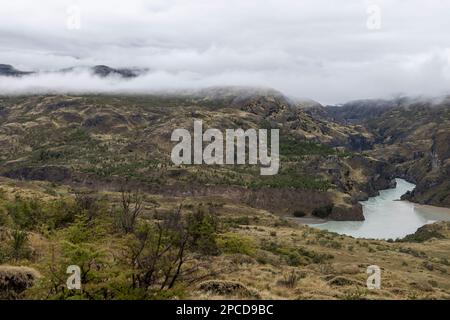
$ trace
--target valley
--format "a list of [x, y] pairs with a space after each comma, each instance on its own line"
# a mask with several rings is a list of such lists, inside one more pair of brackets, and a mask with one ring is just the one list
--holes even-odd
[[[141, 95], [53, 95], [1, 96], [0, 102], [0, 275], [21, 272], [18, 268], [33, 268], [33, 281], [16, 286], [0, 282], [4, 298], [161, 299], [182, 298], [205, 299], [227, 298], [274, 299], [381, 299], [450, 298], [449, 262], [450, 222], [431, 224], [390, 239], [359, 239], [295, 223], [292, 219], [321, 219], [330, 223], [364, 223], [363, 202], [399, 186], [399, 177], [417, 186], [399, 197], [412, 203], [450, 208], [450, 102], [447, 98], [436, 101], [408, 98], [389, 101], [356, 101], [337, 107], [288, 98], [273, 89], [221, 87], [194, 91]], [[280, 167], [277, 175], [262, 176], [258, 165], [174, 165], [170, 158], [175, 142], [171, 141], [172, 131], [181, 127], [193, 133], [193, 122], [201, 120], [204, 128], [231, 129], [279, 129]], [[81, 265], [83, 290], [78, 292], [65, 289], [65, 265]], [[375, 264], [383, 269], [382, 290], [368, 290], [365, 285], [366, 267]]]

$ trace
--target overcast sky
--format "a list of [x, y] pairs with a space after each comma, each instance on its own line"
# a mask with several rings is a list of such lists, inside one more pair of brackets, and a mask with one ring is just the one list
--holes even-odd
[[[0, 7], [0, 63], [11, 64], [22, 70], [46, 70], [85, 65], [106, 64], [115, 67], [146, 67], [151, 71], [148, 75], [131, 81], [101, 80], [82, 74], [64, 76], [52, 74], [24, 79], [0, 78], [0, 92], [42, 89], [76, 91], [145, 91], [153, 89], [199, 87], [222, 85], [239, 85], [272, 87], [294, 97], [308, 97], [324, 103], [337, 103], [360, 98], [388, 97], [397, 94], [420, 95], [440, 95], [450, 92], [450, 1], [442, 0], [348, 0], [342, 1], [328, 0], [142, 0], [66, 0], [20, 0], [10, 1], [2, 0]], [[380, 8], [380, 20], [376, 17]]]

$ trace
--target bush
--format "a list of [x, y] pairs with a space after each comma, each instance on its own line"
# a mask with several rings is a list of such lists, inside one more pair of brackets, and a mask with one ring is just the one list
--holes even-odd
[[326, 218], [331, 214], [333, 207], [332, 203], [331, 205], [327, 205], [316, 208], [313, 210], [312, 215], [313, 215], [319, 218]]
[[52, 229], [66, 226], [74, 221], [75, 216], [77, 213], [77, 208], [72, 200], [64, 199], [60, 199], [50, 202], [45, 202], [36, 198], [30, 199], [24, 199], [17, 196], [14, 202], [9, 202], [5, 204], [6, 216], [9, 218], [5, 218], [0, 208], [0, 225], [3, 223], [9, 223], [22, 230], [37, 230], [40, 226], [45, 225]]
[[219, 280], [210, 280], [200, 283], [198, 288], [202, 291], [208, 293], [216, 295], [227, 296], [237, 296], [243, 298], [249, 298], [260, 299], [259, 293], [255, 290], [247, 287], [240, 282]]
[[188, 233], [190, 236], [189, 242], [191, 250], [207, 255], [217, 255], [219, 252], [216, 240], [216, 234], [218, 226], [218, 221], [215, 215], [210, 213], [206, 213], [200, 209], [195, 212], [188, 214], [186, 218], [187, 224]]
[[289, 288], [295, 288], [299, 280], [305, 277], [306, 275], [303, 273], [299, 273], [294, 270], [293, 270], [288, 274], [284, 274], [282, 279], [280, 279], [277, 281], [277, 285], [282, 286]]
[[425, 225], [421, 227], [414, 233], [406, 236], [402, 239], [398, 240], [400, 242], [416, 242], [421, 243], [429, 240], [433, 238], [440, 239], [445, 238], [443, 231], [444, 231], [442, 225], [436, 224], [433, 224], [429, 225]]
[[93, 219], [99, 215], [102, 208], [102, 204], [99, 200], [99, 196], [94, 192], [83, 190], [79, 190], [75, 192], [75, 205], [77, 212], [82, 212], [86, 214], [89, 219]]
[[0, 200], [2, 200], [6, 199], [6, 191], [2, 188], [0, 186]]
[[54, 229], [65, 227], [74, 222], [78, 213], [75, 205], [73, 201], [66, 199], [59, 199], [46, 205], [48, 213], [46, 224], [49, 228]]
[[31, 251], [28, 245], [28, 236], [26, 232], [18, 230], [14, 230], [11, 235], [12, 238], [10, 242], [10, 257], [16, 261], [23, 258], [29, 258]]
[[5, 208], [0, 207], [0, 227], [3, 226], [8, 226], [12, 223], [12, 219], [11, 218], [8, 214]]
[[67, 241], [62, 241], [62, 261], [61, 265], [66, 267], [70, 265], [75, 265], [80, 267], [81, 273], [81, 283], [86, 284], [95, 278], [97, 270], [100, 270], [103, 265], [105, 264], [104, 259], [104, 252], [98, 248], [95, 244], [84, 242], [78, 243], [74, 243]]
[[300, 210], [296, 210], [295, 212], [294, 210], [293, 216], [296, 217], [302, 217], [306, 216], [306, 213]]
[[75, 217], [75, 221], [62, 231], [64, 239], [72, 243], [77, 244], [85, 242], [92, 242], [94, 241], [105, 233], [105, 231], [100, 229], [96, 227], [95, 221], [89, 221], [88, 217], [82, 215], [78, 215]]
[[15, 202], [10, 202], [6, 204], [6, 209], [8, 214], [12, 219], [15, 225], [20, 229], [26, 230], [30, 230], [36, 227], [41, 223], [46, 220], [45, 215], [41, 202], [36, 199], [26, 200], [16, 197]]
[[186, 257], [189, 249], [212, 253], [218, 252], [215, 241], [216, 220], [211, 214], [207, 214], [200, 210], [192, 214], [185, 215], [181, 214], [181, 206], [176, 210], [166, 215], [163, 220], [154, 223], [142, 222], [135, 231], [129, 235], [128, 248], [128, 260], [133, 270], [131, 279], [133, 288], [145, 289], [145, 298], [156, 298], [171, 295], [179, 289], [179, 282], [184, 281], [191, 283], [197, 280], [196, 276], [198, 265], [185, 268]]
[[249, 217], [247, 216], [243, 216], [235, 218], [230, 218], [224, 219], [224, 223], [232, 227], [238, 227], [242, 225], [250, 225], [251, 222]]
[[280, 154], [286, 157], [296, 157], [308, 155], [321, 155], [325, 156], [327, 155], [336, 154], [336, 151], [331, 147], [327, 145], [313, 142], [309, 141], [300, 141], [294, 138], [285, 138], [280, 140]]
[[242, 236], [234, 234], [223, 234], [218, 240], [218, 245], [222, 253], [237, 254], [243, 254], [251, 256], [255, 255], [255, 247], [253, 242], [249, 238]]
[[126, 190], [122, 187], [121, 196], [121, 207], [116, 213], [116, 225], [125, 233], [133, 233], [135, 229], [138, 219], [143, 212], [143, 198], [142, 194], [138, 191], [134, 191]]
[[311, 263], [321, 263], [327, 260], [335, 258], [331, 255], [318, 253], [314, 251], [307, 249], [303, 247], [298, 247], [282, 246], [275, 242], [271, 241], [269, 242], [263, 242], [263, 249], [273, 253], [282, 257], [283, 259], [288, 265], [293, 266], [305, 265]]
[[35, 270], [30, 268], [22, 267], [0, 266], [0, 299], [17, 299], [21, 298], [22, 293], [27, 289], [33, 286], [34, 282], [40, 277], [39, 273]]

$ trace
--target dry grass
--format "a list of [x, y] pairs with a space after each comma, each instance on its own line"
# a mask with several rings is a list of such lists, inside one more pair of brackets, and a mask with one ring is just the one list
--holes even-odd
[[[422, 298], [450, 299], [450, 229], [446, 223], [441, 223], [436, 226], [445, 237], [438, 239], [433, 238], [422, 242], [390, 242], [378, 240], [367, 240], [338, 235], [289, 222], [266, 211], [252, 208], [242, 204], [223, 201], [214, 209], [222, 224], [222, 232], [247, 239], [254, 245], [255, 249], [247, 254], [233, 253], [207, 257], [196, 257], [200, 265], [205, 265], [204, 274], [214, 271], [214, 275], [208, 278], [210, 286], [188, 288], [186, 297], [193, 299], [250, 298], [244, 287], [253, 292], [251, 298], [270, 299], [418, 299]], [[157, 213], [163, 214], [177, 207], [182, 200], [187, 211], [192, 207], [214, 203], [214, 198], [199, 197], [183, 199], [146, 195], [149, 206], [157, 204]], [[374, 264], [380, 266], [382, 271], [381, 290], [368, 290], [365, 284], [367, 279], [366, 268]], [[37, 257], [49, 256], [49, 242], [39, 234], [30, 234], [30, 244]], [[19, 190], [23, 193], [31, 191], [38, 194], [45, 191], [46, 184], [25, 183]], [[17, 269], [3, 266], [0, 270], [5, 275], [16, 271], [26, 280], [29, 274], [34, 279], [36, 274], [30, 269]], [[114, 254], [114, 241], [104, 242], [104, 250]], [[286, 253], [298, 252], [300, 259], [293, 264]], [[34, 266], [44, 274], [45, 268], [38, 259], [29, 266]], [[112, 202], [118, 195], [112, 192], [107, 192], [108, 197]], [[10, 187], [3, 185], [8, 194], [14, 190]], [[293, 274], [295, 279], [290, 278]]]
[[31, 287], [34, 283], [40, 276], [39, 272], [34, 269], [27, 267], [4, 266], [0, 266], [0, 299], [16, 299], [21, 297], [21, 295], [26, 289]]

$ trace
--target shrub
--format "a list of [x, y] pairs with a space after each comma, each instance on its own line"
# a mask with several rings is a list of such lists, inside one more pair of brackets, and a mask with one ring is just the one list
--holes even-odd
[[36, 199], [26, 200], [16, 197], [15, 202], [10, 202], [6, 204], [6, 209], [8, 214], [12, 219], [14, 223], [18, 228], [26, 230], [30, 230], [34, 228], [44, 221], [46, 221], [44, 211], [41, 202]]
[[2, 207], [0, 207], [0, 227], [3, 226], [8, 226], [12, 223], [12, 219], [11, 218], [7, 213], [6, 209]]
[[6, 199], [6, 191], [4, 189], [0, 187], [0, 200]]
[[224, 223], [229, 225], [232, 227], [238, 227], [241, 225], [250, 225], [250, 218], [247, 216], [240, 216], [242, 217], [224, 219]]
[[446, 238], [443, 234], [443, 227], [440, 225], [430, 224], [432, 225], [425, 225], [421, 227], [413, 234], [408, 235], [401, 239], [397, 241], [401, 242], [417, 242], [419, 243], [424, 242], [433, 238], [439, 239]]
[[332, 276], [330, 280], [328, 280], [328, 284], [332, 286], [348, 286], [355, 285], [360, 286], [362, 285], [359, 281], [351, 279], [346, 277], [340, 276]]
[[191, 250], [207, 255], [215, 255], [219, 253], [218, 247], [216, 241], [216, 234], [218, 226], [218, 221], [215, 215], [209, 213], [205, 213], [202, 209], [198, 209], [196, 212], [188, 214], [186, 218], [188, 232], [190, 236], [189, 242]]
[[[5, 221], [14, 224], [18, 229], [25, 230], [35, 230], [44, 225], [48, 226], [50, 229], [54, 229], [66, 226], [74, 221], [75, 216], [77, 213], [77, 208], [72, 200], [66, 199], [60, 199], [49, 202], [45, 202], [36, 198], [30, 199], [23, 199], [19, 197], [16, 197], [15, 201], [6, 203], [5, 208], [7, 216], [10, 217]], [[1, 212], [0, 208], [0, 224], [2, 223]]]
[[259, 293], [255, 290], [247, 287], [240, 282], [219, 280], [210, 280], [200, 283], [199, 290], [212, 294], [224, 296], [237, 296], [243, 298], [249, 298], [260, 299]]
[[306, 264], [305, 260], [302, 258], [298, 251], [292, 248], [279, 248], [277, 252], [279, 254], [283, 256], [287, 264], [291, 266], [298, 266]]
[[294, 270], [293, 269], [290, 273], [283, 275], [283, 278], [278, 280], [277, 283], [277, 285], [282, 286], [289, 288], [295, 288], [297, 284], [300, 279], [305, 277], [306, 275], [303, 273], [299, 273]]
[[266, 241], [262, 243], [262, 248], [267, 251], [271, 252], [279, 256], [281, 256], [286, 263], [291, 266], [297, 266], [305, 264], [306, 262], [302, 257], [300, 253], [296, 248], [288, 247], [284, 247], [273, 241], [268, 242]]
[[340, 249], [342, 248], [342, 244], [336, 241], [330, 241], [328, 246], [333, 249]]
[[334, 154], [337, 152], [333, 148], [327, 145], [308, 141], [300, 141], [293, 138], [285, 138], [280, 140], [280, 153], [286, 157], [290, 157], [310, 155], [327, 155]]
[[254, 264], [258, 261], [248, 255], [240, 254], [232, 254], [234, 255], [230, 255], [229, 258], [232, 263], [237, 265]]
[[293, 216], [296, 217], [302, 217], [306, 216], [306, 213], [300, 210], [296, 210], [295, 212], [294, 210]]
[[116, 213], [116, 225], [125, 233], [130, 233], [134, 232], [138, 218], [142, 214], [143, 210], [143, 198], [140, 192], [132, 192], [128, 190], [122, 189], [121, 194], [121, 207]]
[[81, 271], [81, 283], [84, 284], [88, 283], [95, 275], [96, 270], [99, 270], [104, 263], [104, 253], [94, 244], [82, 242], [80, 243], [74, 243], [67, 241], [62, 241], [62, 254], [63, 262], [60, 264], [64, 266], [74, 265], [79, 266]]
[[37, 271], [36, 272], [34, 269], [23, 267], [0, 266], [0, 299], [16, 299], [21, 298], [22, 292], [34, 285], [34, 282], [40, 277]]
[[72, 243], [77, 244], [85, 242], [92, 242], [100, 235], [98, 231], [94, 229], [94, 223], [89, 221], [87, 217], [81, 215], [77, 215], [74, 222], [69, 226], [63, 230], [62, 234], [64, 235], [64, 239]]
[[53, 229], [57, 229], [63, 227], [65, 227], [74, 222], [76, 217], [80, 213], [76, 211], [76, 207], [73, 201], [68, 199], [58, 199], [46, 205], [48, 213], [46, 224], [49, 228]]
[[255, 248], [254, 244], [251, 239], [246, 237], [235, 234], [227, 234], [221, 235], [218, 239], [218, 245], [220, 249], [223, 253], [236, 254], [243, 254], [251, 256], [255, 254]]
[[93, 219], [93, 218], [98, 216], [102, 208], [99, 199], [98, 195], [94, 192], [81, 190], [75, 191], [75, 203], [76, 211], [85, 213], [89, 219]]
[[11, 235], [12, 238], [10, 242], [10, 254], [11, 258], [17, 261], [18, 260], [24, 258], [29, 258], [30, 254], [30, 248], [28, 246], [28, 236], [26, 232], [18, 230], [14, 230]]
[[272, 242], [263, 242], [263, 249], [271, 252], [282, 257], [288, 265], [293, 266], [305, 265], [309, 263], [320, 263], [334, 258], [332, 255], [319, 253], [307, 249], [303, 247], [284, 247], [280, 245], [275, 242], [271, 241]]
[[166, 215], [163, 220], [155, 223], [142, 222], [130, 236], [127, 251], [129, 255], [128, 260], [133, 270], [131, 279], [133, 288], [145, 289], [145, 298], [156, 298], [173, 294], [179, 286], [182, 280], [190, 283], [197, 281], [196, 276], [198, 265], [185, 268], [186, 257], [189, 248], [205, 251], [209, 253], [216, 250], [215, 243], [215, 221], [212, 216], [201, 211], [186, 216], [181, 215], [181, 205], [177, 210]]
[[313, 210], [312, 215], [313, 215], [320, 218], [326, 218], [331, 214], [333, 207], [332, 203], [331, 205], [327, 205], [316, 208]]

